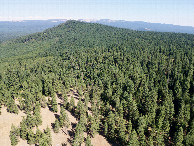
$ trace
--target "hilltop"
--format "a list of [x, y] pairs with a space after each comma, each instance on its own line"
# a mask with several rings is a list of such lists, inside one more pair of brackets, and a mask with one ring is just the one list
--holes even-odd
[[[30, 34], [43, 31], [46, 29], [51, 28], [67, 21], [69, 21], [65, 19], [52, 19], [48, 20], [31, 20], [11, 21], [0, 21], [0, 42], [21, 37]], [[194, 34], [194, 27], [188, 26], [183, 26], [168, 24], [155, 23], [151, 23], [140, 21], [135, 21], [115, 20], [105, 19], [95, 20], [79, 19], [79, 21], [87, 22], [92, 23], [97, 23], [120, 28], [125, 28], [133, 30], [144, 31], [166, 32], [186, 33], [190, 34]]]

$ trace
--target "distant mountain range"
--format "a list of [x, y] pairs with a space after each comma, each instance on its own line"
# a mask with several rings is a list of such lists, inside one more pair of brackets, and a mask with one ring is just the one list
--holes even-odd
[[66, 20], [31, 20], [15, 21], [0, 21], [0, 32], [16, 32], [14, 31], [21, 32], [27, 32], [42, 31], [48, 28], [52, 27], [61, 23], [63, 23], [68, 20], [64, 19]]
[[[50, 20], [34, 20], [14, 21], [0, 21], [0, 42], [6, 40], [12, 39], [21, 36], [28, 34], [39, 32], [41, 32], [46, 29], [49, 28], [56, 26], [67, 21], [66, 19], [54, 19]], [[194, 34], [194, 27], [188, 26], [181, 26], [169, 24], [151, 23], [149, 23], [141, 21], [133, 21], [115, 20], [103, 19], [97, 20], [93, 20], [79, 19], [79, 21], [87, 22], [92, 23], [97, 23], [115, 27], [125, 28], [134, 30], [143, 31], [149, 31], [164, 32], [168, 32], [185, 33]]]
[[148, 31], [165, 32], [170, 32], [181, 33], [185, 33], [194, 34], [194, 27], [188, 26], [183, 26], [168, 24], [155, 23], [151, 23], [140, 21], [134, 21], [116, 20], [105, 19], [97, 20], [88, 20], [80, 19], [80, 21], [90, 22], [95, 23], [103, 24], [105, 25], [117, 27], [130, 29], [134, 30], [143, 31]]
[[0, 42], [3, 41], [13, 39], [21, 36], [38, 32], [41, 32], [45, 30], [46, 29], [59, 25], [61, 23], [63, 23], [68, 20], [26, 20], [22, 21], [0, 21]]

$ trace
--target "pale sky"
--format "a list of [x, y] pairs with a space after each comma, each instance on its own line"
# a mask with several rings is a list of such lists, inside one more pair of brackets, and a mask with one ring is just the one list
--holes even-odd
[[138, 21], [142, 21], [156, 23], [160, 23], [180, 25], [187, 26], [194, 26], [194, 0], [0, 0], [0, 21], [15, 20], [34, 20], [57, 19], [108, 19], [117, 20]]

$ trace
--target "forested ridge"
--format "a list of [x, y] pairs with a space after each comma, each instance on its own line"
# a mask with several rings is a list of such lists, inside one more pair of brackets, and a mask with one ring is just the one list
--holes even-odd
[[[50, 130], [57, 132], [62, 127], [69, 125], [68, 117], [65, 113], [65, 109], [71, 112], [79, 121], [75, 128], [72, 145], [79, 145], [84, 142], [89, 146], [91, 137], [98, 133], [106, 137], [108, 141], [120, 145], [194, 145], [194, 104], [193, 61], [194, 35], [174, 33], [144, 32], [118, 28], [98, 24], [94, 24], [75, 21], [67, 21], [67, 22], [46, 30], [41, 33], [37, 33], [21, 37], [11, 41], [0, 43], [0, 107], [6, 106], [8, 112], [17, 114], [19, 110], [25, 111], [26, 115], [21, 122], [19, 127], [13, 126], [10, 132], [10, 137], [12, 145], [16, 145], [19, 138], [27, 140], [29, 144], [46, 145], [52, 145]], [[61, 105], [59, 118], [54, 123], [53, 129], [48, 128], [43, 131], [38, 130], [34, 133], [31, 128], [41, 126], [42, 120], [40, 114], [40, 109], [49, 106], [53, 112], [57, 112], [56, 103], [56, 95], [60, 95], [63, 101]], [[67, 100], [67, 93], [72, 89], [78, 91], [79, 101], [76, 106], [72, 97], [70, 101]], [[86, 139], [82, 138], [85, 131], [88, 135]], [[48, 101], [44, 100], [47, 96], [51, 99]], [[91, 108], [87, 108], [89, 103], [91, 103]], [[17, 99], [20, 104], [15, 104]], [[93, 114], [88, 114], [89, 110]]]

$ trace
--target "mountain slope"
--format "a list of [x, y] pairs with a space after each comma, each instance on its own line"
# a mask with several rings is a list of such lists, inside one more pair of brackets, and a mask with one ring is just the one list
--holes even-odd
[[[64, 49], [68, 49], [86, 47], [90, 48], [95, 46], [100, 47], [105, 47], [113, 45], [121, 45], [126, 43], [130, 45], [137, 44], [143, 47], [141, 41], [145, 41], [152, 44], [155, 43], [154, 39], [158, 40], [162, 40], [163, 45], [165, 45], [165, 42], [171, 43], [182, 43], [186, 39], [192, 42], [193, 35], [176, 34], [170, 33], [162, 34], [164, 33], [146, 32], [148, 33], [142, 32], [138, 32], [130, 30], [111, 27], [99, 24], [91, 24], [82, 22], [72, 21], [68, 21], [68, 22], [60, 25], [54, 28], [48, 29], [41, 33], [38, 33], [22, 37], [13, 41], [2, 43], [0, 47], [1, 51], [0, 58], [25, 55], [31, 53], [32, 56], [41, 55], [39, 54], [46, 55], [49, 53], [56, 55], [56, 51], [59, 52]], [[179, 37], [179, 42], [172, 39], [168, 39], [171, 37]]]
[[[44, 30], [58, 25], [68, 20], [65, 19], [55, 19], [51, 20], [34, 20], [12, 21], [0, 21], [0, 42], [20, 37], [25, 35], [44, 31]], [[114, 20], [105, 19], [95, 20], [89, 20], [81, 19], [78, 21], [90, 22], [102, 24], [121, 28], [125, 28], [134, 30], [143, 31], [149, 31], [164, 32], [168, 32], [185, 33], [194, 34], [194, 28], [190, 26], [182, 26], [167, 24], [153, 23], [149, 23], [141, 21], [134, 21]]]
[[[92, 138], [99, 134], [105, 137], [110, 142], [119, 145], [193, 145], [193, 129], [194, 117], [193, 100], [194, 90], [193, 63], [194, 35], [184, 34], [151, 32], [137, 31], [112, 27], [99, 24], [79, 22], [77, 21], [67, 21], [67, 22], [39, 33], [26, 36], [0, 44], [0, 109], [6, 107], [8, 112], [17, 114], [21, 111], [26, 114], [23, 119], [17, 127], [11, 126], [10, 138], [11, 142], [15, 144], [20, 137], [29, 144], [44, 145], [49, 145], [52, 143], [51, 134], [60, 130], [67, 134], [67, 140], [63, 139], [65, 143], [73, 145], [80, 145], [84, 143], [90, 144]], [[41, 117], [41, 112], [42, 108], [49, 110], [53, 117], [53, 122], [48, 128], [35, 131], [34, 129], [41, 126], [45, 119]], [[68, 114], [79, 122], [76, 123], [70, 120]]]

